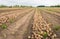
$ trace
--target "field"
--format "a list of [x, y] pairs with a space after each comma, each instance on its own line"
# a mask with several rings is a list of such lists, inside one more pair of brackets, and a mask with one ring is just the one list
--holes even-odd
[[60, 8], [52, 8], [48, 7], [50, 8], [0, 8], [0, 39], [60, 39]]

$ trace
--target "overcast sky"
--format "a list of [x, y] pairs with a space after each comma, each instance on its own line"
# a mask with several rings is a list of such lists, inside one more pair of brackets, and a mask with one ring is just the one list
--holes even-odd
[[47, 6], [51, 5], [55, 5], [60, 4], [60, 0], [0, 0], [0, 5], [29, 5], [33, 6], [42, 5], [49, 5]]

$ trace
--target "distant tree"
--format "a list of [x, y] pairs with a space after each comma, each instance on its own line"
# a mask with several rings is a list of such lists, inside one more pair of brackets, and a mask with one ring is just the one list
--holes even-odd
[[43, 5], [38, 5], [40, 6], [36, 6], [39, 7], [46, 7]]
[[9, 6], [4, 5], [0, 5], [0, 8], [7, 7]]
[[28, 7], [32, 7], [34, 6], [30, 6]]
[[27, 7], [33, 7], [31, 6], [20, 5], [22, 6], [18, 5], [10, 6], [3, 5], [0, 5], [0, 8], [5, 8], [3, 7], [12, 8], [17, 8], [15, 7], [19, 8], [17, 7], [24, 7], [22, 8]]
[[12, 7], [21, 7], [19, 5], [15, 5]]
[[20, 7], [28, 7], [26, 6], [20, 5], [22, 6]]
[[54, 6], [49, 6], [52, 7], [60, 7], [60, 5], [56, 5]]
[[14, 6], [8, 6], [8, 8], [12, 8]]

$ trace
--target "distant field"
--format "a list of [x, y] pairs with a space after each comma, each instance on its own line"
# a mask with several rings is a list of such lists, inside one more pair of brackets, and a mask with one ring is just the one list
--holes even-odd
[[0, 13], [4, 12], [15, 11], [16, 10], [20, 10], [24, 8], [0, 8]]
[[42, 7], [38, 8], [0, 8], [0, 39], [60, 39], [60, 8], [56, 7], [58, 8], [53, 7], [55, 8], [50, 7], [52, 8], [48, 7], [43, 8], [45, 7], [40, 8]]

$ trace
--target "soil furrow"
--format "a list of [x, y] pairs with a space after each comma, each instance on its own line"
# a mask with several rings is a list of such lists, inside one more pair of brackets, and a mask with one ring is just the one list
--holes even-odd
[[58, 16], [54, 15], [55, 14], [48, 13], [45, 11], [41, 11], [41, 13], [44, 19], [49, 23], [53, 24], [53, 26], [51, 26], [52, 30], [56, 33], [57, 37], [60, 38], [60, 30], [56, 32], [53, 28], [57, 25], [58, 27], [60, 25], [60, 21]]
[[[10, 38], [11, 39], [13, 38], [12, 36], [14, 36], [12, 35], [13, 34], [15, 33], [15, 31], [17, 31], [18, 28], [21, 27], [22, 30], [23, 30], [23, 34], [24, 34], [24, 31], [25, 29], [27, 29], [29, 23], [29, 19], [31, 19], [31, 15], [32, 15], [33, 11], [29, 12], [30, 13], [23, 17], [19, 20], [17, 22], [10, 26], [15, 26], [13, 28], [6, 31], [6, 29], [4, 33], [7, 34], [7, 36], [6, 39], [8, 39], [9, 37], [12, 37]], [[22, 35], [19, 35], [22, 36]], [[26, 28], [24, 29], [24, 28]], [[28, 21], [27, 20], [28, 20]], [[23, 25], [23, 26], [22, 26]], [[23, 29], [24, 29], [24, 30]], [[15, 37], [14, 38], [15, 38]], [[5, 38], [4, 38], [5, 39]]]

